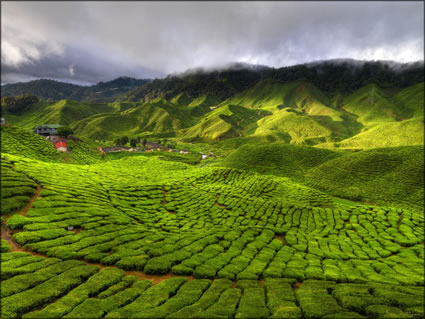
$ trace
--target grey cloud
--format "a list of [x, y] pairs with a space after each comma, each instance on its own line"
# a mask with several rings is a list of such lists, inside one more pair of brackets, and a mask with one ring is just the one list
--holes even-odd
[[[111, 79], [107, 77], [124, 75], [142, 77], [151, 77], [198, 67], [215, 67], [233, 62], [243, 62], [261, 64], [277, 67], [323, 59], [343, 58], [396, 60], [402, 62], [423, 60], [424, 34], [423, 2], [97, 2], [2, 2], [2, 68], [6, 67], [9, 73], [33, 75], [48, 73], [52, 76], [69, 78], [90, 82]], [[75, 75], [71, 78], [68, 67], [74, 65]], [[5, 77], [2, 69], [2, 82]]]

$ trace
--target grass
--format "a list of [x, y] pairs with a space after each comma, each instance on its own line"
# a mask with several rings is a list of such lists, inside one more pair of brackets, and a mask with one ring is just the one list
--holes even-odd
[[263, 117], [271, 114], [272, 113], [262, 110], [256, 110], [256, 111], [237, 105], [229, 104], [220, 107], [202, 117], [198, 122], [198, 123], [186, 130], [182, 131], [181, 136], [186, 138], [191, 137], [197, 137], [206, 140], [219, 140], [227, 138], [241, 136], [249, 134], [254, 130], [256, 121]]
[[332, 193], [337, 196], [355, 200], [360, 200], [383, 204], [389, 204], [410, 207], [423, 207], [423, 164], [424, 152], [422, 146], [408, 146], [395, 148], [386, 148], [357, 152], [330, 160], [312, 169], [306, 174], [307, 184], [315, 188]]
[[263, 287], [255, 280], [238, 280], [235, 284], [226, 279], [195, 279], [190, 281], [182, 277], [174, 277], [153, 285], [150, 280], [138, 279], [115, 268], [105, 268], [101, 270], [97, 267], [87, 265], [80, 261], [61, 261], [57, 259], [40, 257], [30, 260], [22, 254], [10, 252], [1, 254], [2, 259], [16, 264], [20, 260], [28, 259], [26, 265], [15, 268], [25, 272], [10, 273], [2, 282], [2, 318], [103, 318], [166, 318], [195, 318], [228, 317], [235, 318], [365, 318], [415, 318], [423, 315], [423, 287], [382, 284], [371, 282], [359, 284], [320, 280], [305, 280], [299, 288], [295, 280], [286, 278], [266, 279]]
[[144, 132], [161, 133], [172, 132], [186, 127], [190, 125], [190, 117], [188, 114], [188, 110], [182, 107], [163, 100], [159, 100], [148, 104], [140, 105], [136, 107], [128, 109], [119, 113], [100, 113], [74, 122], [71, 126], [77, 134], [88, 137], [92, 139], [103, 140], [113, 140], [121, 136], [134, 136]]
[[[181, 162], [160, 160], [156, 157], [133, 156], [91, 165], [72, 165], [24, 160], [16, 156], [6, 155], [14, 163], [14, 169], [38, 181], [43, 187], [42, 196], [35, 201], [26, 216], [13, 216], [7, 221], [8, 228], [20, 230], [14, 235], [16, 241], [27, 248], [53, 258], [70, 259], [76, 258], [115, 266], [127, 270], [143, 270], [146, 274], [161, 275], [173, 272], [198, 278], [258, 279], [262, 277], [285, 277], [299, 280], [314, 279], [326, 279], [339, 282], [365, 282], [369, 280], [379, 282], [418, 285], [424, 277], [418, 270], [421, 266], [419, 251], [424, 234], [420, 229], [424, 222], [420, 214], [414, 211], [382, 207], [354, 206], [332, 206], [333, 199], [324, 194], [281, 178], [232, 169], [189, 166]], [[82, 230], [77, 236], [67, 230], [69, 226]], [[397, 260], [393, 254], [405, 254], [406, 261]], [[413, 274], [402, 267], [416, 268]], [[273, 236], [283, 236], [282, 242]], [[372, 265], [369, 260], [378, 262]]]
[[397, 122], [391, 122], [377, 125], [354, 136], [335, 143], [336, 147], [348, 149], [367, 149], [387, 147], [392, 147], [414, 145], [423, 145], [424, 141], [424, 119], [420, 117]]
[[289, 177], [296, 179], [302, 178], [308, 170], [332, 159], [338, 158], [344, 154], [328, 150], [315, 148], [307, 146], [302, 146], [290, 145], [282, 143], [272, 143], [274, 144], [262, 145], [248, 144], [240, 147], [229, 155], [226, 159], [218, 164], [228, 167], [255, 171], [264, 174], [268, 174]]
[[29, 158], [52, 162], [59, 161], [60, 157], [53, 144], [45, 138], [36, 134], [29, 130], [19, 127], [15, 127], [1, 126], [1, 138], [2, 152], [12, 154], [24, 156]]
[[78, 121], [93, 115], [100, 113], [112, 112], [113, 108], [107, 104], [95, 104], [83, 103], [64, 99], [56, 102], [40, 102], [32, 105], [22, 114], [18, 116], [6, 116], [8, 122], [15, 125], [26, 128], [31, 129], [39, 125], [46, 124], [60, 124], [68, 126], [74, 122]]
[[[205, 132], [225, 134], [231, 129], [242, 134], [238, 137], [213, 143], [189, 144], [174, 137], [178, 145], [196, 152], [212, 152], [229, 156], [204, 166], [199, 154], [150, 153], [144, 154], [108, 154], [103, 160], [93, 151], [94, 143], [87, 139], [71, 145], [74, 153], [67, 153], [68, 161], [43, 149], [44, 140], [21, 129], [6, 127], [2, 128], [9, 136], [2, 140], [2, 227], [1, 260], [1, 318], [183, 318], [267, 318], [423, 318], [424, 283], [423, 146], [408, 146], [353, 152], [287, 144], [292, 141], [315, 144], [324, 142], [335, 143], [364, 126], [369, 132], [382, 126], [414, 120], [399, 118], [380, 117], [373, 108], [364, 110], [361, 125], [354, 124], [355, 116], [344, 112], [344, 102], [361, 111], [361, 100], [371, 89], [355, 93], [352, 97], [340, 96], [337, 104], [306, 83], [286, 84], [277, 83], [270, 86], [270, 96], [253, 97], [261, 94], [261, 85], [240, 95], [239, 105], [228, 101], [214, 111], [195, 117], [185, 117], [197, 107], [208, 107], [208, 97], [192, 100], [186, 95], [177, 96], [173, 103], [158, 99], [148, 104], [116, 104], [112, 112], [93, 115], [77, 123], [82, 132], [94, 121], [111, 117], [111, 122], [100, 129], [98, 138], [138, 132], [132, 119], [156, 132], [172, 131], [198, 138]], [[420, 118], [420, 113], [410, 101], [421, 93], [421, 85], [396, 92], [377, 90], [376, 103], [390, 102], [397, 116]], [[295, 126], [279, 127], [286, 116], [314, 122], [330, 134], [321, 136], [316, 129], [295, 136]], [[275, 136], [274, 141], [282, 141], [286, 135], [278, 135], [285, 130], [291, 139], [284, 143], [270, 143], [269, 136]], [[348, 131], [331, 134], [345, 123], [353, 124]], [[15, 213], [33, 198], [32, 206], [22, 214]], [[203, 117], [208, 124], [188, 133]], [[263, 135], [253, 133], [274, 125], [275, 129]], [[292, 112], [276, 103], [291, 102]], [[405, 113], [396, 113], [404, 103], [409, 105]], [[13, 251], [17, 244], [30, 253]], [[129, 127], [119, 122], [120, 117], [128, 119]], [[254, 145], [260, 141], [267, 145]]]

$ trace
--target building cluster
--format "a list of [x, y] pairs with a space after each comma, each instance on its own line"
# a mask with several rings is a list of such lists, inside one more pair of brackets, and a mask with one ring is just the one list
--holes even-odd
[[46, 125], [41, 125], [34, 128], [33, 131], [37, 134], [44, 137], [52, 142], [56, 149], [61, 152], [67, 152], [68, 150], [68, 144], [67, 140], [59, 137], [57, 133], [57, 129], [63, 125], [57, 124], [44, 124]]

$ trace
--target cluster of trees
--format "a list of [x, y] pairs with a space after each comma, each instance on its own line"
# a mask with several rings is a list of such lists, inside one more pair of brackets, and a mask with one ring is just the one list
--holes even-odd
[[1, 107], [2, 113], [6, 112], [17, 115], [21, 113], [30, 105], [34, 103], [37, 103], [39, 100], [37, 96], [30, 95], [28, 94], [23, 94], [25, 95], [20, 95], [15, 97], [11, 96], [3, 96], [1, 99]]
[[[139, 144], [142, 144], [144, 148], [148, 142], [147, 138], [143, 138], [143, 139], [139, 136], [135, 138], [130, 138], [129, 140], [128, 136], [123, 136], [119, 138], [117, 138], [113, 143], [117, 146], [124, 146], [128, 144], [128, 142], [130, 146], [134, 148]], [[169, 142], [167, 138], [163, 138], [165, 139], [159, 139], [156, 141], [151, 141], [154, 143], [159, 144], [167, 148], [168, 147], [175, 147], [175, 145]]]
[[112, 101], [118, 96], [134, 88], [142, 85], [150, 81], [146, 79], [137, 79], [121, 77], [108, 82], [99, 82], [98, 84], [91, 86], [83, 86], [51, 80], [45, 79], [36, 80], [23, 83], [6, 84], [2, 86], [2, 94], [9, 96], [17, 96], [26, 93], [37, 96], [44, 100], [51, 101], [55, 101], [63, 99], [68, 99], [76, 101], [97, 102], [108, 102]]
[[122, 146], [126, 145], [129, 141], [128, 137], [126, 136], [122, 136], [124, 137], [117, 138], [114, 142], [115, 145], [118, 146]]
[[73, 134], [73, 130], [70, 127], [66, 126], [62, 126], [57, 129], [57, 134], [60, 136], [65, 138], [68, 137], [68, 136]]
[[171, 75], [164, 79], [156, 79], [140, 87], [135, 89], [120, 97], [120, 100], [142, 101], [147, 102], [158, 97], [167, 99], [171, 98], [184, 91], [189, 97], [194, 98], [204, 95], [208, 95], [213, 96], [220, 101], [224, 100], [250, 87], [262, 79], [268, 71], [268, 67], [263, 69], [247, 69], [211, 71], [209, 72], [193, 72], [185, 74], [181, 76]]
[[277, 69], [271, 72], [270, 77], [281, 81], [287, 81], [304, 80], [312, 83], [323, 91], [334, 92], [351, 92], [371, 83], [374, 83], [382, 87], [407, 87], [416, 83], [423, 81], [424, 67], [423, 63], [404, 64], [396, 63], [392, 65], [388, 63], [379, 61], [374, 62], [366, 62], [351, 60], [335, 61], [326, 61], [319, 63], [299, 65]]

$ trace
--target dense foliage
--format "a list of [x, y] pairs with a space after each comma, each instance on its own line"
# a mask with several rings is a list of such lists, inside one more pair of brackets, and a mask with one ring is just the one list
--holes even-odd
[[[140, 102], [82, 103], [68, 100], [32, 103], [18, 115], [6, 111], [6, 124], [1, 127], [1, 214], [0, 317], [5, 319], [42, 318], [242, 318], [352, 319], [424, 318], [424, 275], [425, 251], [423, 115], [424, 82], [418, 75], [424, 64], [396, 65], [350, 61], [334, 61], [275, 70], [264, 67], [234, 66], [231, 70], [211, 71], [195, 70], [182, 75], [152, 82], [130, 93]], [[71, 127], [77, 137], [68, 136], [68, 152], [58, 152], [49, 140], [32, 132], [33, 126], [56, 123]], [[102, 152], [99, 147], [113, 146], [114, 142], [119, 145], [144, 146], [149, 152]], [[118, 78], [117, 83], [99, 83], [106, 91], [134, 80]], [[157, 150], [153, 142], [176, 150]]]
[[108, 82], [100, 82], [95, 85], [89, 86], [83, 86], [51, 80], [44, 79], [31, 81], [23, 83], [18, 83], [2, 85], [1, 92], [2, 96], [17, 96], [23, 94], [27, 94], [34, 95], [44, 100], [58, 101], [64, 99], [69, 99], [77, 101], [94, 102], [109, 102], [114, 100], [114, 98], [128, 91], [135, 87], [140, 86], [148, 82], [149, 80], [142, 79], [140, 80], [131, 78], [121, 77]]
[[72, 129], [70, 127], [64, 126], [62, 126], [57, 129], [57, 135], [62, 136], [60, 137], [65, 137], [65, 138], [74, 133]]
[[287, 82], [299, 80], [305, 80], [312, 83], [322, 90], [330, 92], [340, 91], [345, 92], [352, 92], [361, 87], [373, 83], [384, 86], [407, 87], [424, 80], [424, 66], [422, 62], [407, 64], [395, 63], [391, 64], [379, 61], [373, 62], [367, 62], [352, 60], [330, 60], [321, 62], [291, 66], [276, 69], [272, 68], [245, 68], [204, 71], [194, 71], [178, 75], [171, 75], [164, 79], [156, 79], [123, 95], [120, 100], [146, 101], [159, 97], [169, 99], [182, 92], [186, 93], [189, 97], [194, 98], [207, 94], [213, 96], [221, 102], [233, 95], [246, 89], [263, 80], [272, 79]]
[[38, 97], [33, 95], [24, 94], [15, 97], [11, 96], [2, 96], [1, 101], [1, 113], [3, 114], [6, 112], [16, 115], [18, 115], [22, 113], [27, 109], [29, 105], [36, 103], [39, 101]]
[[[281, 317], [290, 314], [295, 318], [344, 317], [353, 318], [385, 318], [389, 314], [396, 316], [421, 316], [423, 305], [423, 262], [424, 218], [421, 212], [384, 206], [341, 206], [326, 194], [296, 184], [285, 178], [270, 177], [234, 169], [195, 167], [173, 161], [163, 161], [154, 157], [134, 156], [87, 166], [46, 163], [5, 154], [5, 162], [14, 164], [8, 168], [38, 183], [42, 189], [25, 216], [14, 215], [6, 220], [7, 228], [14, 231], [13, 238], [26, 249], [43, 256], [32, 256], [24, 253], [10, 252], [2, 255], [2, 318], [79, 317], [177, 317], [202, 314], [207, 318], [222, 315], [229, 317]], [[110, 266], [103, 270], [82, 261]], [[187, 275], [197, 279], [188, 281]]]

